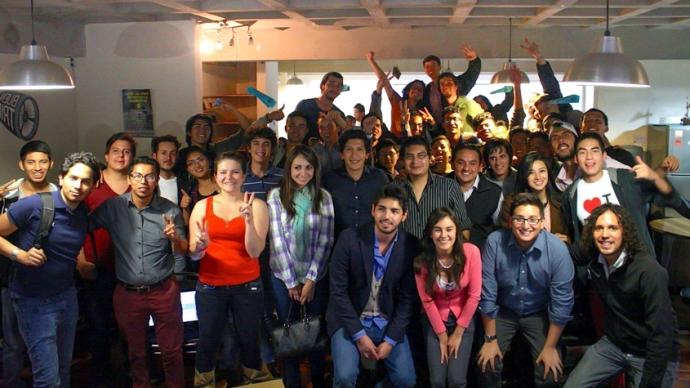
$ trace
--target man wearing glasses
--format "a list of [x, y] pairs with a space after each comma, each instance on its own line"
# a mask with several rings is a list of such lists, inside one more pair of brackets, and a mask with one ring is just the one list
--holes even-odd
[[485, 338], [478, 357], [482, 386], [501, 387], [502, 357], [517, 332], [522, 332], [528, 342], [535, 365], [535, 387], [553, 386], [563, 379], [563, 365], [556, 345], [566, 324], [570, 320], [574, 299], [572, 285], [574, 270], [568, 248], [559, 238], [543, 229], [544, 209], [538, 197], [530, 193], [521, 193], [516, 195], [510, 207], [511, 228], [499, 230], [489, 235], [482, 256], [482, 294], [479, 306], [485, 331]]
[[184, 387], [184, 369], [181, 349], [183, 338], [182, 313], [179, 288], [173, 276], [173, 270], [178, 272], [184, 270], [184, 256], [188, 244], [180, 210], [176, 205], [155, 194], [159, 176], [159, 167], [156, 161], [147, 156], [134, 159], [129, 169], [128, 180], [132, 191], [106, 201], [92, 213], [92, 227], [104, 227], [113, 239], [115, 259], [115, 271], [118, 283], [113, 298], [115, 317], [128, 344], [129, 358], [132, 370], [133, 388], [150, 386], [146, 347], [149, 316], [153, 317], [156, 336], [162, 355], [162, 360], [166, 384], [173, 387]]

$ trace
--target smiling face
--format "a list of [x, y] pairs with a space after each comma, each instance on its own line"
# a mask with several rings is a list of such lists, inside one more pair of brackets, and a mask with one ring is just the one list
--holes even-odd
[[120, 172], [124, 174], [128, 170], [132, 157], [132, 144], [126, 140], [117, 140], [112, 143], [108, 151], [104, 157], [106, 163], [107, 169]]
[[418, 101], [422, 99], [423, 98], [424, 88], [424, 84], [420, 82], [414, 82], [408, 89], [408, 96], [407, 94], [408, 99], [409, 99], [413, 101]]
[[233, 159], [224, 159], [217, 163], [217, 170], [215, 176], [216, 183], [221, 190], [227, 193], [236, 193], [240, 192], [245, 179], [245, 175], [239, 162]]
[[576, 155], [576, 161], [582, 172], [584, 179], [589, 182], [593, 182], [599, 180], [603, 174], [606, 153], [595, 139], [582, 139], [577, 146]]
[[596, 132], [603, 138], [608, 130], [608, 127], [606, 126], [604, 116], [600, 112], [594, 111], [590, 111], [583, 116], [580, 131], [582, 133], [589, 131]]
[[207, 120], [200, 119], [196, 119], [193, 124], [190, 131], [190, 139], [192, 144], [200, 147], [205, 148], [210, 139], [212, 129]]
[[210, 171], [210, 163], [208, 158], [203, 153], [196, 151], [192, 151], [187, 155], [186, 164], [187, 172], [197, 179], [208, 178]]
[[28, 152], [19, 163], [19, 167], [25, 174], [26, 179], [34, 183], [41, 183], [45, 182], [49, 170], [54, 164], [47, 153], [39, 152]]
[[399, 226], [407, 217], [407, 213], [403, 211], [402, 206], [397, 199], [391, 198], [380, 198], [376, 204], [372, 205], [372, 216], [374, 219], [374, 224], [377, 232], [388, 235], [396, 233]]
[[507, 176], [509, 172], [510, 164], [509, 155], [503, 147], [499, 147], [490, 154], [488, 158], [489, 166], [493, 172], [494, 176], [497, 178], [503, 178]]
[[94, 171], [88, 166], [81, 163], [77, 163], [70, 168], [65, 174], [60, 176], [59, 179], [61, 194], [66, 203], [70, 208], [74, 208], [86, 198], [94, 184], [93, 177]]
[[441, 68], [440, 64], [433, 60], [430, 60], [423, 63], [424, 71], [427, 76], [433, 80], [437, 78], [440, 74]]
[[431, 228], [431, 239], [436, 249], [437, 255], [446, 255], [451, 253], [457, 237], [457, 229], [455, 224], [450, 217], [443, 217]]
[[548, 183], [548, 170], [546, 164], [541, 160], [535, 160], [529, 170], [527, 178], [527, 183], [531, 190], [535, 193], [540, 193], [544, 191]]
[[610, 265], [619, 257], [623, 249], [623, 228], [616, 214], [609, 210], [603, 213], [596, 219], [593, 231], [593, 237], [596, 248], [607, 261]]
[[538, 206], [529, 204], [525, 205], [517, 206], [512, 213], [512, 220], [511, 224], [512, 231], [518, 246], [523, 249], [529, 248], [537, 238], [542, 228], [543, 221], [542, 219], [542, 215]]
[[444, 77], [439, 80], [439, 89], [442, 96], [446, 98], [457, 96], [457, 86], [455, 82], [449, 77]]
[[290, 167], [290, 175], [296, 186], [300, 189], [308, 185], [312, 179], [314, 175], [314, 166], [308, 162], [304, 156], [300, 154], [296, 156], [292, 163]]
[[420, 115], [413, 115], [410, 120], [410, 126], [412, 133], [413, 136], [416, 136], [421, 135], [424, 129], [424, 124], [423, 117]]
[[362, 171], [364, 167], [369, 154], [366, 149], [363, 139], [349, 139], [344, 146], [341, 157], [344, 162], [346, 170], [350, 173]]
[[405, 170], [410, 177], [417, 177], [425, 175], [428, 173], [430, 165], [430, 156], [428, 153], [426, 148], [422, 145], [411, 145], [405, 149], [404, 162]]
[[575, 151], [574, 147], [576, 139], [575, 135], [567, 129], [553, 129], [550, 136], [550, 142], [553, 152], [560, 161], [565, 161], [573, 158]]
[[365, 118], [362, 124], [362, 128], [365, 134], [369, 137], [375, 140], [380, 138], [382, 134], [382, 128], [381, 121], [377, 117], [373, 116], [368, 116], [370, 117]]
[[432, 154], [436, 163], [440, 163], [445, 166], [450, 161], [451, 155], [451, 148], [450, 144], [448, 140], [443, 138], [435, 140], [432, 144]]
[[338, 129], [336, 124], [332, 120], [326, 119], [320, 119], [318, 125], [318, 131], [321, 138], [327, 145], [331, 145], [337, 143], [338, 135]]
[[251, 140], [249, 147], [249, 152], [253, 163], [261, 164], [270, 161], [271, 156], [272, 152], [272, 145], [270, 140], [265, 138], [258, 137]]
[[460, 113], [446, 113], [443, 117], [444, 120], [442, 124], [445, 134], [449, 139], [454, 139], [455, 141], [459, 141], [461, 135], [461, 131], [463, 127], [463, 121], [462, 117]]
[[399, 159], [399, 152], [393, 146], [389, 146], [380, 149], [377, 156], [377, 161], [379, 165], [383, 167], [388, 171], [392, 171], [395, 169]]
[[177, 159], [177, 154], [178, 150], [175, 143], [166, 141], [158, 144], [158, 148], [157, 152], [153, 153], [153, 157], [158, 163], [162, 171], [172, 171], [176, 163]]
[[334, 76], [329, 76], [324, 84], [320, 86], [321, 90], [323, 96], [331, 100], [335, 100], [339, 95], [341, 93], [343, 84], [343, 80]]
[[481, 159], [477, 152], [467, 149], [463, 149], [456, 153], [456, 155], [453, 164], [456, 179], [462, 184], [473, 184], [482, 168]]
[[297, 144], [302, 142], [308, 131], [307, 123], [305, 118], [301, 117], [293, 116], [287, 120], [286, 126], [287, 140], [291, 143]]
[[517, 133], [510, 137], [511, 146], [513, 150], [513, 154], [518, 160], [522, 160], [522, 159], [527, 152], [527, 137], [528, 137], [527, 133]]

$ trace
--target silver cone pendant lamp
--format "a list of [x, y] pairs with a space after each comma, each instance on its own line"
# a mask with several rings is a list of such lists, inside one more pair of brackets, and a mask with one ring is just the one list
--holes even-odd
[[22, 46], [18, 60], [0, 69], [0, 89], [19, 90], [40, 90], [63, 89], [70, 89], [74, 88], [74, 83], [69, 71], [62, 66], [50, 60], [45, 46], [36, 44], [34, 29], [34, 9], [33, 0], [30, 0], [31, 10], [31, 16], [32, 38], [31, 44]]
[[287, 80], [286, 84], [289, 85], [303, 85], [303, 81], [299, 78], [297, 77], [295, 69], [295, 63], [293, 60], [293, 75]]
[[[510, 70], [513, 64], [512, 63], [512, 18], [509, 18], [509, 26], [508, 47], [509, 57], [508, 62], [504, 63], [501, 70], [495, 73], [492, 77], [490, 81], [491, 84], [500, 85], [514, 85], [511, 77]], [[530, 82], [529, 78], [527, 74], [521, 71], [521, 83], [528, 83]]]
[[620, 37], [611, 36], [609, 29], [609, 0], [606, 4], [606, 30], [604, 36], [599, 38], [591, 52], [574, 60], [564, 75], [563, 81], [583, 85], [622, 87], [637, 87], [642, 88], [651, 86], [647, 74], [643, 66], [636, 60], [624, 54]]

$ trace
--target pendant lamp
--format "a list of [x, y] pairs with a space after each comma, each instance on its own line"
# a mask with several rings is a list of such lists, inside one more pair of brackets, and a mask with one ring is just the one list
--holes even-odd
[[33, 0], [30, 0], [31, 12], [31, 19], [32, 39], [31, 44], [22, 46], [18, 60], [0, 69], [0, 89], [19, 90], [37, 90], [70, 89], [74, 88], [74, 83], [69, 71], [62, 66], [50, 60], [45, 46], [36, 44], [34, 29], [34, 7]]
[[[514, 85], [511, 77], [510, 70], [513, 64], [512, 63], [512, 18], [509, 18], [508, 41], [509, 45], [508, 47], [509, 57], [508, 62], [504, 63], [501, 70], [495, 73], [492, 77], [490, 83], [498, 85]], [[527, 74], [521, 71], [521, 83], [528, 83], [530, 82], [529, 78]]]
[[293, 60], [293, 75], [287, 80], [286, 84], [289, 85], [303, 85], [303, 81], [299, 78], [297, 77], [295, 69], [295, 63]]
[[606, 30], [604, 36], [599, 38], [591, 52], [574, 60], [564, 75], [563, 81], [583, 85], [622, 87], [635, 87], [642, 88], [650, 86], [647, 74], [643, 66], [636, 60], [624, 54], [620, 37], [611, 36], [609, 29], [609, 0], [606, 4]]

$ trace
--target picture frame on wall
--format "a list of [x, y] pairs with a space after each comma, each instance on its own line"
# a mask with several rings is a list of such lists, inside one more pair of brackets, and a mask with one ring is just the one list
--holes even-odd
[[135, 137], [154, 137], [152, 100], [150, 89], [122, 89], [122, 95], [123, 117], [123, 125], [124, 131]]

